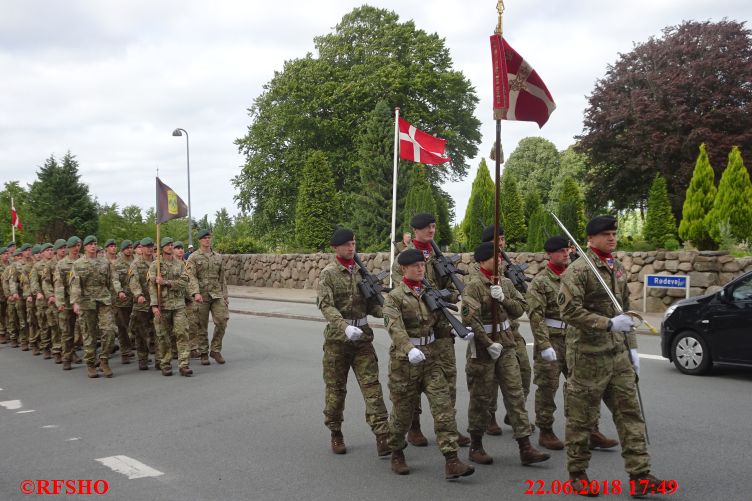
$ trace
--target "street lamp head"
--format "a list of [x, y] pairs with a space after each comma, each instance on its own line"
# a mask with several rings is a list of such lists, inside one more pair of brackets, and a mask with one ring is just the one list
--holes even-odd
[[172, 132], [172, 136], [182, 136], [182, 133], [180, 128], [177, 128]]

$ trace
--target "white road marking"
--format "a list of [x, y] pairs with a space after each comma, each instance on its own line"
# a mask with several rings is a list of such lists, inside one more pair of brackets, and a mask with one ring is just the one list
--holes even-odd
[[28, 413], [32, 413], [36, 411], [34, 410], [25, 410], [21, 411], [17, 411], [16, 413], [19, 414]]
[[1, 406], [9, 410], [13, 410], [18, 409], [22, 407], [22, 404], [20, 400], [7, 400], [9, 401], [4, 401], [0, 402], [0, 406]]
[[46, 429], [50, 429], [57, 428], [60, 426], [56, 425], [45, 425], [39, 428]]
[[81, 439], [81, 437], [73, 437], [66, 439], [66, 441], [76, 441]]
[[96, 460], [114, 471], [125, 475], [130, 479], [149, 477], [154, 477], [164, 475], [164, 473], [150, 467], [139, 461], [124, 455], [118, 455], [104, 458], [97, 458]]

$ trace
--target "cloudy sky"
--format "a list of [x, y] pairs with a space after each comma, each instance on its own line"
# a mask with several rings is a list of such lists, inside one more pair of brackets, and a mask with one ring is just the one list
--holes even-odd
[[[233, 200], [235, 193], [230, 181], [244, 163], [232, 141], [244, 135], [249, 122], [246, 109], [284, 62], [314, 51], [313, 37], [330, 32], [344, 14], [363, 3], [353, 0], [288, 1], [283, 3], [254, 0], [107, 0], [1, 0], [0, 31], [0, 181], [17, 180], [24, 184], [34, 181], [37, 168], [52, 154], [59, 158], [69, 149], [79, 160], [81, 177], [100, 202], [147, 207], [154, 205], [154, 177], [158, 168], [160, 177], [186, 199], [186, 139], [170, 135], [177, 126], [186, 129], [190, 136], [192, 211], [194, 218], [226, 207], [232, 215], [238, 212]], [[662, 28], [689, 20], [752, 20], [752, 2], [741, 0], [634, 0], [630, 3], [595, 0], [506, 0], [505, 37], [538, 71], [557, 102], [557, 109], [542, 131], [533, 123], [503, 122], [501, 143], [508, 155], [522, 137], [542, 135], [564, 150], [581, 131], [586, 97], [611, 63], [636, 43], [661, 34]], [[434, 0], [429, 2], [386, 0], [371, 0], [368, 4], [396, 11], [402, 20], [413, 19], [419, 29], [444, 36], [455, 66], [469, 78], [481, 99], [475, 115], [482, 121], [480, 153], [490, 152], [495, 129], [491, 107], [491, 69], [488, 37], [496, 25], [496, 0]], [[456, 201], [458, 219], [463, 216], [479, 157], [470, 162], [471, 170], [465, 181], [445, 186]]]

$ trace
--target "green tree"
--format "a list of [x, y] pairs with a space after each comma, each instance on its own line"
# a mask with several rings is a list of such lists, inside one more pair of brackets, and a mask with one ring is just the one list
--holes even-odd
[[712, 210], [717, 191], [715, 184], [715, 178], [714, 171], [710, 163], [705, 144], [701, 144], [693, 173], [683, 202], [682, 217], [679, 226], [679, 235], [682, 240], [687, 240], [700, 249], [709, 249], [715, 246], [706, 222], [706, 217]]
[[59, 238], [67, 238], [75, 234], [82, 236], [97, 233], [98, 221], [97, 207], [89, 192], [88, 186], [79, 180], [78, 163], [71, 153], [67, 152], [60, 163], [51, 155], [37, 173], [37, 179], [30, 187], [28, 201], [34, 227], [33, 232], [37, 241], [53, 241]]
[[543, 244], [547, 238], [546, 217], [546, 213], [541, 203], [540, 198], [535, 190], [527, 193], [524, 199], [524, 213], [527, 219], [526, 223], [527, 227], [526, 250], [533, 252], [540, 252], [543, 248]]
[[583, 196], [575, 180], [567, 176], [562, 180], [561, 191], [561, 197], [558, 204], [557, 215], [560, 220], [573, 236], [578, 239], [578, 243], [584, 241], [585, 227], [584, 201]]
[[118, 211], [117, 203], [101, 205], [97, 206], [98, 218], [98, 227], [97, 236], [99, 244], [102, 246], [107, 239], [113, 238], [119, 241], [123, 239], [130, 238], [130, 234], [124, 224], [124, 219]]
[[439, 187], [433, 186], [433, 195], [436, 206], [437, 231], [435, 236], [435, 240], [439, 246], [448, 247], [454, 240], [454, 235], [452, 229], [451, 223], [454, 219], [454, 202], [450, 195]]
[[714, 200], [713, 208], [706, 217], [706, 224], [713, 239], [717, 242], [721, 243], [722, 231], [721, 225], [727, 224], [731, 237], [737, 241], [749, 241], [752, 237], [752, 187], [749, 174], [743, 162], [739, 147], [733, 147], [728, 157], [728, 163], [719, 183], [717, 195]]
[[421, 129], [448, 139], [447, 152], [453, 159], [450, 163], [430, 168], [433, 186], [448, 178], [458, 180], [467, 173], [466, 159], [476, 156], [480, 123], [473, 115], [478, 99], [470, 82], [462, 73], [452, 68], [452, 59], [442, 37], [417, 29], [413, 21], [401, 22], [394, 12], [363, 5], [345, 15], [332, 33], [315, 38], [316, 54], [285, 62], [283, 70], [276, 73], [249, 109], [251, 121], [246, 135], [235, 142], [246, 159], [243, 169], [232, 181], [238, 191], [235, 198], [242, 211], [252, 213], [255, 233], [275, 243], [287, 239], [294, 215], [294, 201], [299, 199], [295, 180], [299, 179], [309, 151], [316, 149], [326, 152], [331, 165], [336, 189], [345, 194], [357, 191], [361, 184], [351, 182], [358, 177], [356, 138], [379, 100], [400, 107], [409, 121]]
[[467, 207], [461, 227], [465, 236], [463, 240], [468, 249], [474, 249], [481, 241], [481, 235], [484, 225], [493, 224], [494, 214], [494, 204], [495, 188], [488, 168], [484, 158], [482, 158], [479, 165], [475, 178], [473, 182]]
[[34, 232], [29, 232], [30, 226], [29, 216], [30, 212], [27, 206], [27, 202], [28, 192], [20, 185], [18, 181], [9, 181], [5, 183], [3, 191], [0, 194], [0, 221], [4, 222], [0, 226], [0, 240], [4, 246], [12, 240], [13, 231], [10, 225], [11, 217], [11, 199], [12, 199], [23, 228], [15, 231], [15, 241], [18, 243], [23, 242]]
[[[410, 187], [406, 197], [403, 213], [403, 218], [402, 231], [405, 232], [411, 231], [410, 221], [415, 214], [425, 212], [430, 213], [436, 216], [437, 212], [437, 205], [433, 195], [433, 191], [425, 173], [425, 169], [416, 169], [413, 173], [411, 180]], [[437, 223], [437, 231], [433, 239], [438, 242], [440, 237], [440, 229]]]
[[539, 195], [544, 205], [548, 203], [551, 189], [559, 175], [560, 165], [559, 153], [553, 143], [541, 137], [526, 137], [521, 140], [506, 162], [504, 168], [504, 172], [514, 175], [521, 193], [528, 193], [535, 190]]
[[295, 235], [297, 243], [307, 249], [322, 251], [328, 247], [336, 220], [335, 201], [336, 193], [331, 173], [331, 168], [325, 153], [320, 151], [313, 151], [309, 155], [304, 168], [298, 192], [299, 196], [296, 207], [295, 220]]
[[671, 209], [667, 188], [666, 180], [659, 174], [657, 174], [651, 186], [647, 203], [647, 213], [644, 228], [644, 239], [650, 244], [656, 247], [664, 247], [667, 240], [675, 240], [677, 235], [676, 220]]
[[519, 192], [515, 176], [505, 170], [501, 180], [500, 208], [502, 224], [505, 231], [506, 242], [510, 250], [518, 250], [523, 248], [525, 239], [527, 235], [527, 229], [525, 223], [524, 207], [522, 198]]

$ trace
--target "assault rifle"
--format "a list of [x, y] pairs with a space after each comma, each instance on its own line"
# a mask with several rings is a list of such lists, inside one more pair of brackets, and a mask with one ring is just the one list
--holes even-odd
[[383, 306], [384, 302], [382, 291], [388, 291], [388, 289], [383, 287], [381, 281], [388, 275], [389, 271], [383, 271], [376, 275], [369, 272], [365, 267], [356, 253], [353, 258], [359, 269], [359, 271], [362, 277], [362, 281], [358, 283], [359, 288], [362, 294], [367, 301], [374, 297], [379, 305]]
[[451, 258], [444, 256], [440, 249], [432, 239], [431, 241], [431, 245], [435, 255], [435, 268], [439, 278], [443, 279], [449, 277], [452, 281], [457, 289], [461, 293], [464, 289], [464, 283], [457, 275], [465, 275], [468, 273], [461, 270], [456, 267], [456, 263], [460, 260], [460, 256], [456, 255]]
[[458, 311], [457, 306], [447, 301], [452, 294], [449, 290], [445, 289], [438, 290], [430, 286], [430, 282], [424, 278], [422, 283], [425, 289], [423, 296], [425, 303], [431, 311], [441, 311], [452, 326], [459, 337], [464, 338], [472, 331], [462, 324], [460, 320], [455, 317], [449, 310]]
[[500, 250], [500, 253], [508, 265], [504, 274], [507, 278], [511, 280], [514, 286], [520, 293], [527, 293], [527, 281], [531, 280], [524, 274], [524, 270], [528, 268], [528, 263], [518, 264], [513, 264], [506, 252]]

